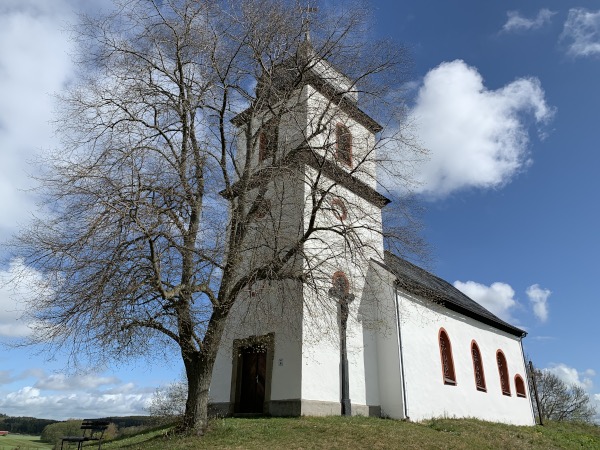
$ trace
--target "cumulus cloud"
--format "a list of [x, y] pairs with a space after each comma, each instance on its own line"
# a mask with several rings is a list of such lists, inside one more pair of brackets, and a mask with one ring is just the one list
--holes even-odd
[[567, 53], [576, 57], [584, 57], [600, 55], [600, 11], [590, 11], [584, 8], [572, 8], [569, 11], [560, 40], [567, 46]]
[[555, 375], [567, 384], [579, 386], [587, 390], [591, 389], [593, 386], [593, 381], [592, 379], [596, 374], [593, 369], [588, 369], [584, 371], [580, 371], [563, 363], [557, 363], [559, 364], [554, 364], [544, 370], [554, 374]]
[[472, 281], [460, 282], [462, 281], [455, 281], [454, 286], [466, 295], [494, 314], [502, 320], [512, 323], [517, 322], [511, 315], [512, 311], [517, 304], [516, 300], [514, 299], [515, 291], [509, 284], [498, 282], [492, 283], [490, 286]]
[[33, 387], [46, 390], [67, 391], [75, 389], [95, 389], [101, 386], [114, 384], [120, 381], [115, 377], [104, 377], [88, 374], [68, 377], [63, 374], [52, 374], [38, 380]]
[[40, 295], [44, 287], [44, 278], [41, 273], [32, 268], [25, 266], [21, 260], [16, 259], [11, 261], [8, 267], [4, 270], [0, 270], [0, 312], [0, 337], [14, 338], [27, 336], [31, 331], [32, 324], [25, 321], [22, 317], [27, 305], [36, 295]]
[[109, 393], [73, 392], [62, 394], [44, 394], [40, 389], [30, 386], [25, 386], [17, 391], [8, 393], [0, 398], [0, 407], [2, 411], [14, 416], [31, 416], [43, 418], [51, 418], [57, 420], [65, 420], [69, 418], [98, 417], [141, 415], [145, 414], [150, 401], [151, 393], [143, 392], [120, 393], [116, 394]]
[[529, 119], [540, 125], [550, 121], [554, 111], [546, 102], [544, 93], [538, 78], [520, 78], [496, 90], [489, 90], [484, 85], [482, 77], [474, 67], [468, 66], [462, 59], [440, 64], [426, 75], [417, 95], [415, 106], [411, 111], [410, 117], [422, 145], [430, 151], [430, 158], [414, 172], [419, 183], [415, 191], [434, 198], [443, 197], [455, 191], [467, 188], [496, 188], [507, 183], [530, 163], [528, 152], [529, 136], [527, 126]]
[[548, 298], [551, 294], [551, 291], [547, 289], [542, 289], [538, 284], [534, 284], [527, 288], [526, 293], [532, 305], [533, 311], [536, 317], [542, 322], [546, 322], [548, 318]]
[[545, 8], [540, 10], [534, 18], [528, 18], [521, 16], [518, 11], [508, 11], [507, 14], [508, 18], [502, 29], [503, 32], [525, 31], [538, 29], [545, 25], [550, 23], [556, 12], [555, 12]]
[[28, 176], [31, 170], [27, 163], [41, 150], [55, 145], [55, 139], [51, 123], [53, 107], [53, 94], [61, 89], [68, 80], [72, 69], [69, 53], [72, 47], [67, 35], [60, 30], [69, 21], [75, 20], [70, 4], [64, 0], [41, 2], [33, 0], [8, 0], [0, 4], [0, 149], [0, 199], [0, 239], [5, 237], [16, 230], [17, 225], [26, 221], [29, 213], [34, 207], [34, 198], [27, 190], [34, 184]]
[[31, 416], [61, 420], [69, 418], [98, 417], [147, 414], [147, 408], [154, 392], [154, 388], [141, 388], [130, 382], [124, 383], [115, 377], [89, 374], [85, 375], [76, 375], [68, 377], [60, 374], [47, 375], [41, 370], [34, 371], [30, 370], [11, 378], [15, 380], [33, 376], [39, 378], [34, 383], [9, 391], [0, 391], [0, 410], [7, 414], [15, 416]]

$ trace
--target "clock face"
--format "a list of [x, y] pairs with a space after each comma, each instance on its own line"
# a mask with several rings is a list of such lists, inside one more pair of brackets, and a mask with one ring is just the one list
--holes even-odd
[[337, 197], [335, 197], [331, 202], [330, 206], [331, 204], [332, 211], [334, 215], [338, 220], [343, 221], [347, 218], [347, 210], [346, 206], [344, 202], [341, 198]]

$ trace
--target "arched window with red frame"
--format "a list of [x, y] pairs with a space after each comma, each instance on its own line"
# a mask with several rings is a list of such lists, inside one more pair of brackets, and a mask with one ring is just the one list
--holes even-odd
[[352, 135], [349, 129], [344, 125], [339, 122], [336, 126], [336, 159], [345, 164], [351, 167], [352, 163]]
[[524, 381], [522, 377], [518, 374], [516, 374], [514, 378], [515, 384], [515, 388], [517, 397], [526, 398], [526, 390]]
[[269, 158], [272, 158], [276, 153], [278, 145], [278, 121], [275, 119], [271, 119], [261, 127], [258, 138], [258, 150], [259, 148], [258, 159], [259, 163]]
[[501, 350], [498, 350], [496, 355], [501, 387], [502, 393], [504, 395], [511, 396], [511, 392], [510, 388], [508, 368], [506, 358], [504, 354]]
[[451, 343], [447, 333], [445, 329], [441, 328], [439, 332], [439, 342], [441, 362], [443, 379], [444, 384], [452, 385], [456, 385], [456, 378], [453, 360]]
[[487, 391], [485, 377], [482, 360], [481, 354], [478, 345], [474, 339], [471, 344], [471, 351], [476, 388], [480, 391], [485, 392]]

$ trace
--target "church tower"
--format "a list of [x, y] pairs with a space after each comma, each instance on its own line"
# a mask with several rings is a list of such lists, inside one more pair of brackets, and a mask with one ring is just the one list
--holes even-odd
[[241, 167], [251, 166], [254, 189], [239, 202], [246, 202], [253, 229], [241, 259], [244, 273], [260, 273], [263, 262], [283, 259], [291, 249], [295, 251], [281, 280], [265, 280], [258, 276], [249, 286], [231, 314], [215, 366], [210, 395], [213, 408], [220, 414], [264, 413], [274, 415], [379, 414], [377, 376], [368, 376], [369, 368], [377, 365], [375, 334], [366, 325], [374, 316], [366, 282], [371, 260], [383, 260], [383, 241], [381, 210], [389, 201], [377, 191], [375, 142], [381, 126], [360, 108], [356, 84], [324, 59], [318, 58], [308, 40], [301, 47], [295, 59], [281, 63], [259, 81], [255, 103], [232, 121], [239, 131], [236, 162]]

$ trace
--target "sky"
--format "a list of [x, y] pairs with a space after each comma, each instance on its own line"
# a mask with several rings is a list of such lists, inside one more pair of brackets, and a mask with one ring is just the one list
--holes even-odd
[[[507, 321], [526, 330], [525, 351], [537, 367], [552, 371], [564, 380], [585, 387], [600, 408], [600, 362], [596, 330], [600, 309], [595, 286], [600, 278], [600, 209], [599, 205], [600, 123], [597, 109], [600, 102], [600, 1], [537, 1], [425, 0], [421, 1], [373, 0], [373, 38], [388, 38], [411, 49], [413, 80], [405, 86], [414, 133], [431, 154], [415, 173], [419, 183], [415, 192], [424, 207], [424, 235], [431, 248], [429, 269]], [[53, 95], [74, 79], [74, 67], [69, 56], [73, 47], [64, 28], [75, 21], [82, 7], [91, 11], [109, 4], [109, 0], [0, 0], [0, 241], [7, 239], [25, 223], [36, 207], [31, 191], [32, 158], [58, 143], [52, 127]], [[177, 360], [134, 361], [96, 373], [64, 372], [69, 353], [59, 351], [51, 360], [42, 348], [0, 348], [0, 413], [58, 419], [143, 414], [157, 386], [179, 380], [182, 368]], [[29, 295], [26, 289], [0, 288], [0, 340], [7, 343], [28, 333], [27, 324], [19, 320], [19, 308]], [[22, 265], [17, 259], [0, 265], [0, 281], [9, 279]], [[27, 276], [34, 280], [41, 275], [28, 269]], [[344, 0], [329, 0], [332, 5], [343, 6]]]

